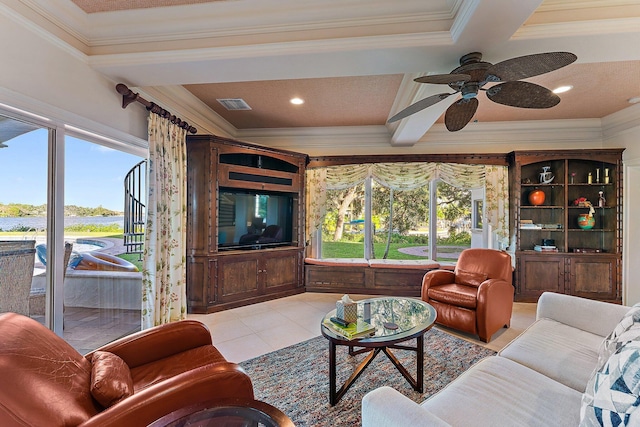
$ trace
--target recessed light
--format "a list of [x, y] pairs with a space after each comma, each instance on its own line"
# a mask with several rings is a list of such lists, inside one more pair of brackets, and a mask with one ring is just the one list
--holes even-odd
[[570, 85], [566, 85], [564, 86], [560, 86], [553, 90], [552, 92], [556, 94], [558, 94], [566, 92], [572, 89], [574, 87]]
[[632, 104], [635, 104], [640, 102], [640, 97], [633, 97], [628, 99], [628, 102]]
[[291, 103], [295, 105], [300, 105], [304, 103], [304, 100], [300, 98], [296, 97], [290, 100]]

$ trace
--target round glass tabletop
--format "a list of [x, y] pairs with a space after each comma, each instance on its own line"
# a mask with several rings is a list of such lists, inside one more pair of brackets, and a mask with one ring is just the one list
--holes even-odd
[[[357, 316], [361, 319], [375, 327], [375, 332], [372, 336], [356, 339], [360, 343], [386, 342], [390, 340], [398, 342], [412, 337], [416, 334], [423, 332], [434, 324], [436, 317], [436, 310], [426, 302], [414, 298], [392, 297], [382, 297], [357, 301]], [[339, 340], [345, 339], [324, 325], [325, 321], [336, 316], [335, 308], [325, 316], [320, 324], [323, 335]]]

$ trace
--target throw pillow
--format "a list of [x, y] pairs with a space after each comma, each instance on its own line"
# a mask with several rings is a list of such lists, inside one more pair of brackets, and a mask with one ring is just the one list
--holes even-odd
[[604, 340], [600, 350], [598, 364], [588, 383], [582, 399], [581, 414], [581, 426], [627, 426], [640, 424], [640, 411], [636, 411], [640, 403], [640, 304], [636, 304], [627, 313], [608, 337]]
[[128, 365], [117, 355], [109, 352], [101, 351], [96, 351], [92, 357], [91, 394], [103, 407], [107, 408], [117, 403], [121, 400], [133, 394], [133, 382]]
[[460, 269], [455, 270], [456, 283], [466, 285], [478, 287], [487, 279], [487, 275], [482, 273], [475, 273]]

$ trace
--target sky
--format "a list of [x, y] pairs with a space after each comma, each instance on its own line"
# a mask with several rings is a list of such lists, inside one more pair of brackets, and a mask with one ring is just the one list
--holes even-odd
[[[112, 210], [120, 212], [124, 211], [124, 179], [129, 170], [135, 166], [143, 158], [68, 136], [65, 142], [65, 204], [93, 208], [100, 206]], [[47, 130], [39, 129], [3, 142], [8, 146], [0, 149], [0, 204], [16, 203], [36, 205], [46, 204], [47, 180]]]

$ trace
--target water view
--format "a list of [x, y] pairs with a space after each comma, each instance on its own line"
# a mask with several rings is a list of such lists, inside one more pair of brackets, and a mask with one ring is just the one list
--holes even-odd
[[[46, 217], [0, 217], [0, 231], [10, 231], [17, 228], [22, 229], [26, 227], [34, 230], [42, 230], [46, 228]], [[110, 225], [114, 224], [118, 225], [122, 228], [124, 228], [124, 216], [91, 216], [89, 217], [65, 217], [64, 221], [65, 227], [82, 224], [95, 225]]]

